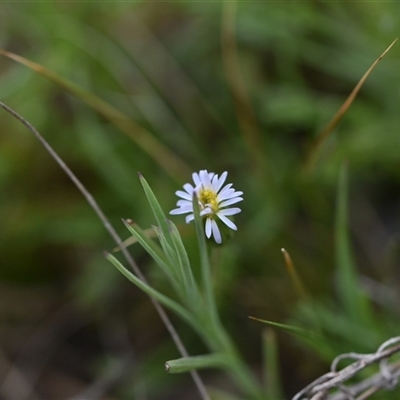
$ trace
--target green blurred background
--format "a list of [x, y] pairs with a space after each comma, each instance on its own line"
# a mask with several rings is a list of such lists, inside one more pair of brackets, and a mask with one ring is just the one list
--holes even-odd
[[[136, 174], [142, 172], [167, 212], [175, 206], [175, 191], [191, 179], [190, 173], [204, 168], [221, 174], [226, 169], [235, 188], [244, 192], [242, 212], [236, 219], [239, 229], [215, 263], [216, 287], [222, 319], [256, 374], [260, 374], [262, 324], [247, 319], [249, 315], [283, 323], [294, 320], [307, 323], [307, 304], [299, 298], [285, 269], [281, 248], [288, 249], [312, 300], [328, 320], [320, 323], [329, 341], [330, 353], [311, 349], [284, 332], [278, 331], [282, 380], [287, 399], [327, 369], [332, 355], [350, 351], [371, 351], [399, 330], [399, 276], [398, 267], [400, 172], [400, 49], [397, 43], [375, 69], [347, 114], [323, 149], [314, 173], [305, 176], [303, 169], [309, 147], [368, 68], [400, 33], [400, 2], [237, 2], [237, 7], [219, 2], [68, 2], [0, 3], [0, 47], [40, 64], [104, 100], [128, 116], [174, 155], [178, 168], [147, 141], [151, 154], [84, 102], [48, 79], [0, 55], [0, 99], [30, 121], [41, 133], [88, 188], [123, 238], [129, 237], [120, 219], [130, 217], [146, 229], [155, 223]], [[180, 356], [146, 296], [121, 276], [101, 255], [115, 245], [85, 200], [30, 132], [4, 111], [0, 111], [0, 399], [128, 398], [133, 399], [195, 399], [198, 395], [189, 375], [169, 376], [163, 370], [164, 361]], [[350, 232], [361, 285], [374, 305], [376, 324], [368, 328], [363, 341], [340, 308], [335, 282], [335, 252], [334, 243], [335, 199], [340, 165], [348, 162]], [[132, 245], [133, 256], [154, 285], [167, 294], [170, 290], [143, 250]], [[203, 345], [188, 326], [171, 316], [191, 355], [204, 351]], [[175, 217], [192, 257], [196, 261], [195, 229], [183, 225], [184, 218]], [[202, 372], [206, 385], [229, 388], [231, 384], [217, 371]], [[235, 45], [240, 64], [235, 63]]]

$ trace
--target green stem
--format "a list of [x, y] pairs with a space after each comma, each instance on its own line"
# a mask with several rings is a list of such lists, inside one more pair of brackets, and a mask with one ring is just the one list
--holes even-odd
[[206, 308], [208, 311], [212, 321], [213, 326], [218, 319], [218, 316], [212, 283], [211, 267], [210, 264], [207, 246], [202, 219], [200, 215], [200, 210], [196, 193], [193, 193], [193, 208], [195, 219], [195, 225], [199, 248], [200, 256], [201, 269], [202, 281], [202, 285], [205, 295]]
[[203, 319], [204, 339], [209, 345], [212, 351], [226, 355], [228, 361], [228, 365], [227, 369], [234, 379], [249, 398], [262, 400], [263, 396], [259, 385], [256, 381], [246, 365], [241, 358], [235, 346], [227, 333], [220, 320], [216, 305], [212, 281], [211, 268], [202, 218], [200, 216], [200, 211], [197, 197], [195, 193], [193, 195], [193, 208], [195, 219], [195, 224], [198, 241], [201, 262], [202, 282], [202, 286], [205, 296], [205, 307], [201, 308], [199, 321]]
[[243, 360], [234, 344], [217, 316], [215, 323], [213, 326], [214, 334], [218, 341], [217, 345], [219, 351], [226, 354], [229, 361], [228, 364], [229, 365], [228, 370], [238, 384], [249, 397], [260, 400], [264, 399], [261, 389], [253, 374]]

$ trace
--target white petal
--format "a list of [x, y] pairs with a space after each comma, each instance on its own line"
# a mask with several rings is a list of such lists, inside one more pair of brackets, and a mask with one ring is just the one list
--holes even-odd
[[237, 214], [241, 212], [241, 209], [239, 208], [228, 208], [230, 209], [220, 210], [218, 213], [218, 215], [222, 214], [223, 215], [233, 215]]
[[191, 215], [187, 215], [185, 219], [185, 221], [187, 224], [191, 222], [193, 219], [194, 221], [194, 214], [189, 214]]
[[201, 211], [200, 212], [200, 216], [209, 215], [207, 214], [212, 214], [212, 212], [211, 208], [207, 207]]
[[243, 198], [239, 197], [235, 198], [233, 198], [223, 201], [219, 203], [219, 207], [226, 207], [226, 206], [234, 204], [238, 202], [243, 201]]
[[199, 196], [199, 194], [202, 188], [201, 182], [200, 184], [195, 187], [194, 190], [194, 194], [195, 192], [197, 199]]
[[219, 198], [224, 198], [224, 199], [229, 197], [236, 192], [235, 191], [234, 189], [228, 189], [224, 188], [218, 195]]
[[202, 171], [201, 170], [199, 174], [201, 182], [204, 188], [208, 189], [212, 187], [211, 183], [210, 174], [205, 170]]
[[215, 174], [212, 178], [212, 188], [215, 192], [219, 192], [218, 191], [221, 187], [226, 178], [227, 173], [224, 172], [221, 177], [217, 177], [219, 176]]
[[232, 184], [229, 184], [224, 187], [222, 189], [220, 193], [220, 194], [224, 194], [226, 191], [233, 190], [234, 192], [234, 189], [231, 189]]
[[195, 184], [195, 186], [199, 186], [197, 185], [201, 184], [200, 178], [198, 173], [193, 173], [192, 176], [193, 181]]
[[183, 212], [181, 213], [193, 212], [193, 208], [192, 204], [188, 204], [186, 205], [180, 206], [180, 208], [179, 209]]
[[222, 239], [220, 231], [217, 224], [214, 220], [211, 220], [212, 230], [213, 235], [216, 242], [216, 243], [220, 244], [222, 241]]
[[186, 192], [179, 190], [175, 192], [177, 196], [186, 200], [187, 200], [191, 201], [192, 199], [192, 195], [191, 195]]
[[194, 187], [189, 183], [187, 183], [183, 186], [184, 188], [188, 194], [192, 195], [193, 191], [194, 191]]
[[179, 206], [192, 205], [192, 201], [184, 200], [182, 199], [177, 201], [177, 206]]
[[215, 189], [216, 193], [217, 192], [219, 191], [226, 180], [228, 174], [226, 170], [225, 173], [224, 171], [218, 181], [218, 183]]
[[218, 188], [218, 184], [219, 178], [218, 180], [218, 175], [214, 175], [212, 178], [211, 182], [213, 190], [216, 191], [217, 186]]
[[223, 222], [230, 228], [233, 230], [237, 230], [237, 228], [235, 224], [233, 222], [223, 215], [219, 213], [217, 214], [221, 221]]
[[174, 209], [169, 212], [170, 215], [177, 215], [181, 214], [179, 207], [178, 209]]
[[234, 198], [241, 196], [242, 192], [235, 192], [232, 188], [232, 191], [227, 191], [229, 192], [222, 193], [218, 195], [218, 201], [221, 202], [225, 200], [226, 200]]
[[214, 221], [208, 218], [206, 220], [205, 229], [205, 233], [208, 239], [209, 238], [210, 238], [212, 231], [212, 222], [214, 222]]
[[184, 214], [191, 211], [192, 210], [187, 210], [180, 208], [176, 208], [178, 209], [174, 209], [169, 212], [170, 215], [177, 215]]

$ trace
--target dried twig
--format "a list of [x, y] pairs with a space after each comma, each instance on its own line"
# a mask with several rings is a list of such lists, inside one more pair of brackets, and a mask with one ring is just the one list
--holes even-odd
[[[383, 343], [375, 353], [369, 354], [365, 354], [351, 353], [343, 354], [335, 358], [331, 365], [331, 371], [318, 378], [294, 396], [292, 400], [363, 400], [382, 389], [391, 389], [397, 385], [400, 377], [400, 362], [389, 364], [388, 360], [390, 356], [396, 353], [400, 353], [400, 344], [395, 344], [400, 342], [400, 337], [395, 337]], [[380, 371], [371, 377], [359, 383], [345, 387], [344, 383], [366, 367], [375, 363], [379, 363]], [[340, 361], [348, 358], [357, 360], [341, 370], [337, 371], [337, 366]], [[332, 389], [338, 390], [338, 393], [328, 394]]]

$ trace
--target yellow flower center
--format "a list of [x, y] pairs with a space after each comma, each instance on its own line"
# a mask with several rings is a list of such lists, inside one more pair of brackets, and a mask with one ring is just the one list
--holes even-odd
[[201, 189], [199, 195], [199, 200], [204, 209], [207, 206], [211, 208], [212, 212], [215, 213], [218, 211], [218, 208], [217, 193], [212, 190], [207, 189], [209, 190]]

